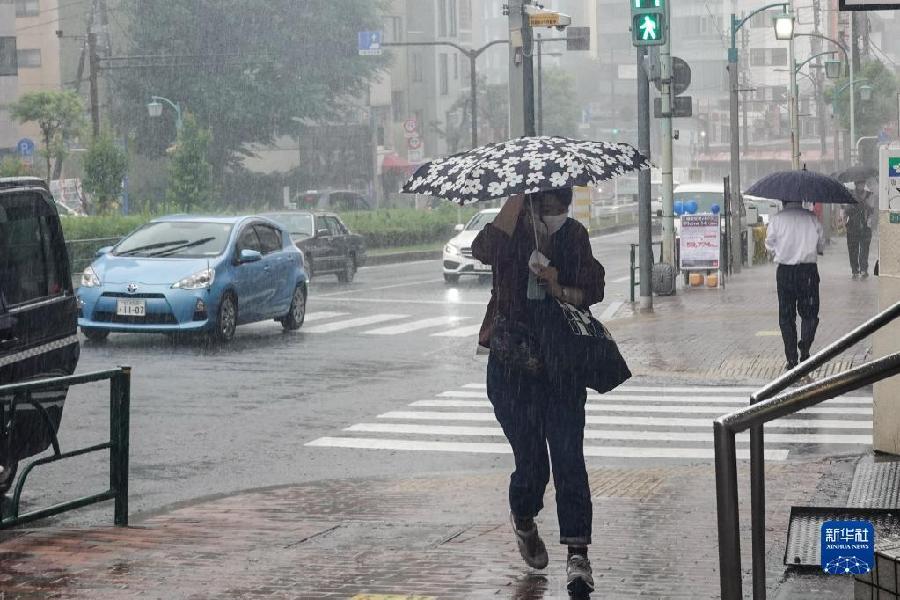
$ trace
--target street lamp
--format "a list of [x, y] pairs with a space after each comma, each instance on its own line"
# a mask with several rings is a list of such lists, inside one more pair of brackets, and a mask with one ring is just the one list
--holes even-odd
[[[739, 110], [738, 53], [736, 44], [738, 31], [756, 14], [775, 8], [780, 8], [783, 14], [787, 14], [788, 5], [782, 2], [766, 5], [749, 13], [746, 17], [739, 19], [733, 12], [731, 16], [731, 42], [728, 52], [728, 67], [730, 83], [730, 123], [731, 141], [730, 148], [731, 224], [730, 230], [732, 234], [730, 255], [737, 258], [732, 261], [732, 270], [736, 273], [740, 273], [742, 260], [742, 253], [740, 219], [741, 207], [739, 120], [738, 114]], [[778, 32], [779, 19], [775, 19], [776, 36]], [[791, 20], [790, 34], [793, 35], [793, 20]], [[785, 28], [785, 23], [781, 21], [781, 27]]]
[[785, 41], [792, 40], [794, 36], [794, 17], [785, 10], [783, 13], [774, 17], [774, 26], [776, 39], [780, 41]]
[[842, 69], [842, 61], [835, 59], [830, 59], [825, 61], [824, 61], [826, 76], [829, 79], [836, 79], [840, 78]]
[[176, 113], [176, 129], [179, 133], [182, 128], [182, 113], [179, 105], [176, 103], [166, 98], [158, 96], [151, 96], [151, 100], [147, 105], [148, 113], [150, 117], [155, 118], [160, 117], [162, 114], [163, 107], [161, 103], [167, 103]]
[[864, 102], [869, 102], [872, 98], [872, 94], [873, 90], [872, 86], [868, 85], [869, 84], [864, 84], [859, 87], [860, 100]]

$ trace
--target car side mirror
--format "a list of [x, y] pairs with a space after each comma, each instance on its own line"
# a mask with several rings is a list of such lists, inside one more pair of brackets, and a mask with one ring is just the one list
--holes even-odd
[[95, 257], [99, 258], [100, 257], [104, 255], [109, 253], [113, 248], [113, 246], [104, 246], [97, 250]]
[[326, 237], [330, 235], [330, 231], [327, 229], [320, 229], [316, 231], [316, 237]]
[[240, 264], [256, 262], [262, 259], [262, 254], [256, 250], [246, 249], [242, 249], [239, 256], [239, 260]]
[[464, 224], [460, 223], [457, 223], [454, 228], [454, 231], [458, 232], [462, 232], [465, 228]]

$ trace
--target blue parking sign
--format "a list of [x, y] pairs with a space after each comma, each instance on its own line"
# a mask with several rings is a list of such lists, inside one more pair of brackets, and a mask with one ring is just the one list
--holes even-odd
[[358, 33], [358, 51], [359, 55], [382, 55], [382, 48], [381, 44], [382, 40], [382, 32], [378, 31], [362, 31]]
[[28, 157], [33, 156], [35, 147], [34, 143], [31, 139], [27, 138], [22, 138], [17, 144], [17, 150], [19, 155], [23, 157]]

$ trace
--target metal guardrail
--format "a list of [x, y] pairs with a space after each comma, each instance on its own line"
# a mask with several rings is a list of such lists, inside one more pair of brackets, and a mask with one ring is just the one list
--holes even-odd
[[70, 261], [70, 271], [73, 276], [80, 275], [83, 270], [95, 260], [97, 250], [105, 246], [115, 245], [122, 237], [108, 237], [104, 238], [78, 239], [66, 241], [66, 245]]
[[[50, 433], [53, 454], [36, 460], [28, 464], [18, 476], [11, 501], [7, 507], [0, 500], [0, 529], [5, 529], [107, 500], [114, 500], [114, 525], [119, 526], [128, 526], [128, 487], [130, 420], [130, 393], [131, 367], [123, 366], [116, 369], [66, 377], [46, 379], [23, 383], [0, 386], [0, 396], [12, 394], [12, 421], [15, 420], [16, 404], [28, 404], [39, 412]], [[55, 429], [45, 408], [31, 396], [35, 392], [48, 390], [105, 380], [110, 380], [110, 441], [108, 442], [66, 452], [61, 452]], [[110, 450], [110, 485], [107, 491], [56, 504], [50, 507], [19, 514], [21, 495], [28, 476], [35, 467], [106, 449]], [[8, 435], [4, 424], [0, 422], [0, 436]], [[5, 514], [8, 507], [10, 514]]]
[[750, 406], [717, 418], [714, 422], [715, 463], [721, 594], [722, 600], [739, 600], [743, 598], [738, 499], [737, 464], [735, 438], [737, 433], [750, 429], [751, 524], [753, 600], [764, 600], [766, 596], [765, 579], [765, 488], [763, 424], [797, 412], [900, 373], [900, 351], [805, 386], [785, 392], [788, 387], [900, 316], [900, 301], [826, 347], [799, 365], [751, 395]]
[[[639, 247], [639, 244], [632, 243], [630, 246], [630, 267], [629, 271], [630, 275], [630, 299], [631, 303], [635, 303], [635, 288], [640, 285], [640, 282], [637, 278], [636, 274], [639, 270], [639, 265], [637, 265], [636, 249]], [[661, 262], [663, 241], [660, 241], [651, 243], [651, 253], [653, 246], [659, 246], [659, 260], [654, 259], [654, 262]]]

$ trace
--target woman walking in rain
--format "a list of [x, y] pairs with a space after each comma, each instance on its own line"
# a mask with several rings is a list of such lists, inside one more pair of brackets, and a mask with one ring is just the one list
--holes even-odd
[[581, 224], [566, 215], [573, 196], [571, 187], [531, 195], [528, 200], [520, 195], [509, 198], [492, 224], [485, 227], [472, 244], [473, 257], [493, 267], [494, 288], [480, 338], [481, 344], [491, 348], [487, 371], [487, 392], [497, 418], [513, 450], [515, 465], [509, 484], [510, 517], [519, 550], [527, 565], [540, 570], [548, 565], [548, 555], [534, 520], [543, 507], [543, 496], [553, 470], [561, 544], [568, 546], [567, 585], [570, 594], [586, 594], [595, 587], [587, 551], [591, 542], [592, 506], [583, 448], [586, 394], [585, 379], [574, 369], [544, 369], [536, 338], [542, 322], [541, 311], [548, 296], [582, 309], [601, 301], [604, 294], [604, 268], [592, 255], [588, 232]]

